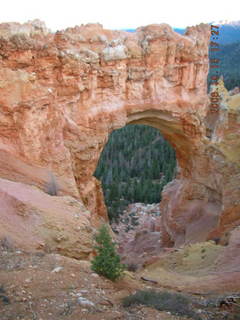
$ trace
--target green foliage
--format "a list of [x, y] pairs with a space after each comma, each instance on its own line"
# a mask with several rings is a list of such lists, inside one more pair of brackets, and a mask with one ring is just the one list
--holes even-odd
[[192, 304], [190, 299], [180, 294], [165, 292], [157, 292], [153, 290], [140, 290], [134, 294], [124, 298], [123, 301], [123, 306], [128, 307], [134, 305], [144, 305], [155, 308], [160, 311], [168, 311], [175, 315], [180, 316], [184, 316], [189, 317], [196, 320], [201, 320], [198, 314], [195, 313], [192, 309]]
[[96, 170], [95, 175], [102, 183], [106, 203], [108, 210], [110, 221], [118, 221], [119, 217], [128, 204], [136, 202], [149, 203], [158, 203], [161, 199], [161, 191], [166, 184], [173, 179], [175, 173], [176, 163], [175, 151], [161, 135], [157, 129], [144, 125], [129, 125], [121, 129], [114, 131], [109, 138], [109, 140], [103, 151]]
[[97, 244], [95, 248], [98, 254], [91, 262], [91, 267], [93, 271], [113, 281], [114, 281], [121, 277], [123, 273], [125, 266], [120, 262], [120, 258], [115, 249], [115, 244], [112, 240], [106, 225], [103, 225], [99, 230], [98, 234], [94, 237]]
[[221, 68], [215, 69], [210, 69], [208, 78], [209, 84], [210, 82], [210, 78], [211, 76], [216, 74], [216, 71], [219, 71], [219, 75], [223, 75], [225, 86], [228, 90], [232, 89], [237, 86], [240, 86], [240, 66], [239, 62], [240, 54], [240, 42], [235, 42], [237, 43], [226, 44], [228, 45], [222, 45], [220, 46], [220, 50], [217, 52], [213, 52], [209, 51], [209, 58], [216, 58], [220, 60], [219, 63], [219, 67]]

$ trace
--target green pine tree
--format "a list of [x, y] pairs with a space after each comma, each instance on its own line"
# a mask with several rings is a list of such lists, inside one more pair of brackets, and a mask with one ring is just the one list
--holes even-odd
[[[107, 144], [102, 153], [95, 176], [102, 181], [102, 184], [110, 222], [117, 222], [121, 214], [129, 203], [138, 202], [152, 203], [160, 201], [160, 190], [165, 184], [172, 179], [176, 164], [175, 152], [166, 140], [165, 141], [158, 130], [144, 125], [129, 125], [121, 129], [114, 131], [111, 135]], [[165, 175], [164, 185], [160, 179]], [[125, 202], [119, 201], [121, 198]]]
[[98, 232], [99, 233], [95, 236], [95, 240], [97, 244], [95, 248], [98, 254], [91, 262], [91, 267], [93, 271], [113, 281], [114, 281], [121, 277], [123, 273], [125, 267], [120, 261], [120, 257], [117, 253], [115, 248], [115, 244], [112, 240], [106, 225], [102, 225]]

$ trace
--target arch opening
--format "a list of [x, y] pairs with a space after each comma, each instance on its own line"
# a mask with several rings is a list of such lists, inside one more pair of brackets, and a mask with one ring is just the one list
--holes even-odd
[[151, 122], [151, 118], [145, 119], [142, 124], [140, 120], [131, 119], [124, 128], [114, 130], [111, 134], [106, 145], [101, 154], [94, 176], [101, 181], [106, 205], [110, 222], [118, 222], [125, 209], [131, 204], [135, 203], [152, 204], [161, 202], [161, 193], [165, 185], [171, 181], [176, 176], [176, 157], [175, 150], [163, 136], [158, 127]]

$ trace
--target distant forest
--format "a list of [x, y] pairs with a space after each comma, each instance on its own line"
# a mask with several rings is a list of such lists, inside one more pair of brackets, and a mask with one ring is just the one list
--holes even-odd
[[134, 202], [151, 203], [158, 203], [161, 199], [161, 192], [163, 188], [168, 182], [172, 180], [175, 173], [176, 162], [175, 151], [161, 135], [158, 130], [148, 126], [142, 125], [129, 125], [121, 129], [114, 131], [111, 135], [107, 144], [102, 153], [95, 175], [102, 183], [106, 203], [108, 210], [110, 221], [117, 221], [119, 216], [127, 205]]
[[[142, 125], [129, 125], [112, 133], [107, 144], [102, 153], [95, 175], [102, 183], [104, 193], [110, 221], [117, 221], [124, 209], [128, 204], [136, 202], [151, 203], [158, 203], [161, 199], [161, 191], [166, 184], [173, 179], [176, 169], [176, 161], [175, 152], [168, 142], [164, 140], [160, 133], [157, 129]], [[220, 72], [224, 77], [225, 86], [229, 90], [240, 85], [240, 42], [229, 44], [221, 45], [218, 57], [220, 60]]]
[[[220, 60], [219, 65], [220, 67], [219, 72], [220, 70], [220, 75], [223, 75], [225, 86], [228, 90], [230, 90], [237, 86], [240, 86], [240, 41], [238, 42], [224, 45], [220, 45], [220, 49], [214, 56], [218, 58]], [[212, 57], [211, 52], [208, 56]], [[211, 75], [211, 71], [208, 76], [210, 77]], [[214, 75], [214, 69], [212, 72]]]

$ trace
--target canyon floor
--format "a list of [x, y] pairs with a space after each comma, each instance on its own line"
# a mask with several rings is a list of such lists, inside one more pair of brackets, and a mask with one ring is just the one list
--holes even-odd
[[[143, 306], [135, 306], [127, 308], [122, 307], [122, 299], [138, 290], [148, 290], [153, 289], [159, 291], [182, 292], [185, 296], [189, 296], [194, 302], [193, 307], [203, 319], [240, 319], [236, 314], [235, 308], [239, 308], [239, 299], [226, 304], [227, 298], [221, 292], [201, 293], [201, 284], [204, 274], [199, 273], [196, 277], [196, 261], [191, 263], [181, 263], [179, 253], [173, 252], [168, 254], [162, 263], [156, 262], [145, 269], [136, 273], [126, 272], [124, 278], [116, 282], [112, 282], [92, 272], [88, 261], [81, 261], [56, 254], [40, 252], [30, 253], [14, 248], [4, 240], [1, 244], [0, 263], [0, 300], [1, 320], [55, 320], [59, 319], [84, 320], [93, 320], [128, 319], [134, 320], [147, 319], [152, 320], [156, 319], [171, 320], [190, 319], [172, 315], [168, 312], [164, 312]], [[195, 272], [195, 284], [191, 287], [190, 275], [184, 277], [183, 273], [188, 274], [187, 265]], [[210, 243], [208, 253], [209, 257], [214, 245]], [[208, 286], [212, 284], [210, 276]], [[156, 280], [156, 284], [147, 280]], [[190, 251], [189, 256], [194, 256]], [[179, 263], [176, 268], [177, 258]], [[176, 280], [175, 289], [173, 284]]]

